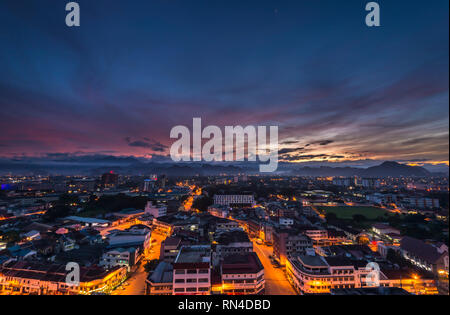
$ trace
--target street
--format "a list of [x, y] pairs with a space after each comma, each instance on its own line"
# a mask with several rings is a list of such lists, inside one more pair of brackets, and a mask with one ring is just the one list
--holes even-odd
[[276, 268], [272, 265], [269, 257], [272, 253], [272, 248], [265, 245], [259, 245], [255, 242], [253, 242], [254, 250], [257, 254], [260, 260], [264, 267], [266, 286], [265, 295], [296, 295], [296, 293], [286, 278], [286, 277], [282, 268]]
[[[253, 242], [254, 249], [263, 265], [265, 273], [266, 286], [265, 295], [296, 295], [296, 293], [286, 278], [286, 277], [282, 268], [276, 268], [272, 265], [269, 257], [272, 253], [272, 248], [265, 245], [259, 245], [255, 242]], [[135, 266], [136, 269], [131, 271], [129, 279], [120, 287], [115, 290], [112, 294], [115, 295], [145, 295], [145, 282], [147, 275], [144, 269], [144, 266], [147, 260], [159, 259], [161, 243], [166, 237], [155, 233], [152, 233], [152, 245], [148, 253], [141, 261], [140, 266]], [[153, 239], [157, 241], [153, 243]]]
[[[148, 253], [146, 253], [146, 256], [142, 258], [140, 265], [136, 267], [136, 270], [132, 271], [128, 280], [122, 285], [123, 289], [119, 288], [115, 290], [112, 294], [115, 295], [145, 295], [145, 282], [147, 275], [144, 269], [144, 266], [147, 260], [159, 259], [161, 243], [166, 237], [152, 232], [152, 239], [151, 237], [152, 244]], [[152, 243], [154, 239], [156, 242]]]
[[114, 291], [112, 295], [145, 295], [145, 281], [148, 274], [144, 271], [143, 263], [138, 266], [136, 271], [130, 273], [130, 277], [122, 286], [123, 289], [119, 288]]

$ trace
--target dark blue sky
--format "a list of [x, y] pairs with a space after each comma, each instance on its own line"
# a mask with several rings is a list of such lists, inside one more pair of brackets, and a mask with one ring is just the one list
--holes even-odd
[[443, 161], [448, 163], [448, 96], [448, 27], [449, 9], [447, 0], [419, 1], [378, 1], [381, 7], [381, 28], [368, 28], [365, 24], [365, 1], [355, 0], [273, 1], [253, 0], [157, 1], [81, 0], [81, 28], [65, 27], [65, 0], [1, 0], [0, 8], [0, 156], [41, 156], [50, 153], [131, 155], [141, 156], [166, 155], [170, 129], [177, 124], [192, 125], [192, 117], [201, 117], [205, 123], [218, 125], [279, 124], [284, 160], [301, 161], [397, 160], [422, 163]]

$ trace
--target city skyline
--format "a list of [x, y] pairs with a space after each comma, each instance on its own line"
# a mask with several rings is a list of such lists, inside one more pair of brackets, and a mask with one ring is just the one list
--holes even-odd
[[346, 1], [338, 4], [332, 1], [319, 1], [312, 3], [260, 1], [257, 6], [248, 1], [200, 1], [193, 3], [178, 1], [138, 1], [133, 4], [80, 1], [82, 26], [74, 30], [64, 26], [65, 3], [47, 5], [50, 1], [30, 1], [26, 4], [5, 0], [0, 6], [0, 23], [2, 46], [0, 53], [0, 158], [19, 159], [26, 157], [47, 158], [95, 155], [132, 156], [164, 160], [172, 142], [168, 134], [174, 125], [189, 125], [193, 117], [201, 117], [209, 125], [279, 125], [280, 161], [340, 165], [372, 165], [374, 161], [393, 160], [413, 165], [448, 165], [448, 1], [434, 1], [424, 8], [420, 1], [397, 2], [379, 1], [382, 8], [382, 28], [370, 29], [364, 24], [364, 1]]

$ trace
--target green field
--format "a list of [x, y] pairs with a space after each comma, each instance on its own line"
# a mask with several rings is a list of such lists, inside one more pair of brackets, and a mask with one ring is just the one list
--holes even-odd
[[366, 206], [368, 207], [360, 206], [322, 206], [317, 208], [325, 213], [325, 214], [330, 213], [334, 213], [338, 219], [352, 219], [354, 215], [362, 215], [368, 219], [373, 220], [381, 216], [382, 218], [385, 214], [389, 214], [389, 212], [383, 209], [374, 207]]

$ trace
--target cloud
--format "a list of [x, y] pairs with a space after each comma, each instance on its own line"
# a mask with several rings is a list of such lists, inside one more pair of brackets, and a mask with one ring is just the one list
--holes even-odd
[[303, 155], [299, 154], [301, 155], [284, 155], [280, 157], [280, 161], [286, 161], [284, 162], [293, 161], [301, 161], [320, 160], [324, 161], [331, 160], [342, 159], [347, 158], [343, 155], [339, 155], [319, 154], [313, 154]]
[[287, 140], [289, 141], [285, 141], [280, 144], [284, 145], [289, 145], [296, 144], [300, 141], [292, 140]]
[[[448, 25], [448, 10], [432, 11], [433, 21], [422, 19], [406, 31], [394, 22], [392, 31], [402, 35], [392, 39], [360, 38], [358, 32], [350, 28], [342, 40], [312, 33], [313, 44], [303, 45], [302, 40], [309, 41], [308, 36], [296, 36], [297, 27], [285, 29], [282, 23], [270, 32], [261, 32], [254, 38], [255, 32], [248, 28], [247, 12], [233, 24], [239, 31], [203, 46], [201, 37], [186, 38], [177, 26], [194, 27], [181, 18], [175, 20], [180, 24], [157, 28], [135, 27], [149, 22], [144, 10], [135, 10], [127, 5], [117, 5], [106, 18], [120, 21], [105, 29], [105, 21], [90, 18], [98, 27], [74, 33], [55, 26], [60, 23], [52, 8], [34, 7], [40, 14], [30, 14], [19, 2], [8, 1], [3, 11], [7, 13], [0, 23], [14, 26], [3, 40], [0, 55], [0, 68], [3, 74], [0, 80], [0, 155], [10, 156], [22, 151], [32, 156], [48, 152], [76, 152], [83, 145], [83, 150], [135, 155], [167, 152], [170, 128], [176, 125], [190, 125], [193, 117], [201, 115], [205, 122], [216, 125], [279, 125], [280, 139], [289, 139], [281, 145], [308, 148], [308, 154], [300, 158], [342, 156], [352, 158], [359, 156], [376, 159], [406, 160], [411, 159], [448, 160], [448, 87], [448, 30], [436, 26], [438, 15], [442, 24]], [[141, 42], [142, 34], [148, 38], [169, 38], [166, 45], [155, 50], [153, 41]], [[92, 2], [84, 13], [94, 16], [101, 12], [101, 7]], [[300, 148], [281, 148], [280, 153], [288, 155], [304, 153]], [[186, 58], [180, 58], [175, 52], [180, 43], [184, 43]], [[225, 25], [218, 21], [209, 32], [222, 31]], [[297, 14], [297, 10], [285, 10], [280, 8], [280, 12]], [[359, 52], [349, 57], [348, 51], [355, 51], [355, 46]], [[129, 17], [140, 23], [127, 23]], [[193, 14], [205, 11], [193, 8]], [[308, 32], [318, 30], [310, 25]], [[362, 40], [366, 49], [360, 50]], [[254, 40], [248, 41], [249, 33]]]
[[334, 141], [332, 140], [322, 140], [314, 142], [313, 142], [307, 145], [316, 145], [325, 146], [329, 144], [334, 143]]
[[277, 152], [280, 154], [284, 154], [291, 153], [300, 152], [304, 150], [304, 147], [299, 147], [301, 148], [289, 148], [281, 149]]
[[128, 144], [128, 146], [133, 147], [143, 148], [147, 148], [155, 152], [165, 152], [168, 147], [165, 145], [157, 141], [149, 139], [150, 138], [143, 138], [143, 140], [138, 140], [132, 141], [130, 137], [126, 137], [125, 140]]

